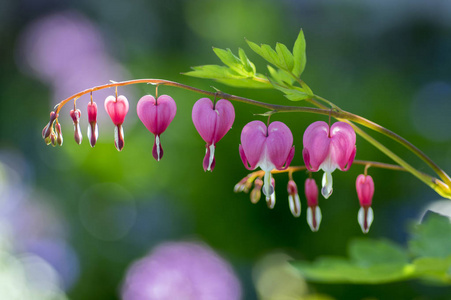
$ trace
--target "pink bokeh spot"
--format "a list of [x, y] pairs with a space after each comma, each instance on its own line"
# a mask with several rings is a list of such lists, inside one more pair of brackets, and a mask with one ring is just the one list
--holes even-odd
[[134, 263], [127, 272], [122, 289], [122, 299], [127, 300], [170, 300], [177, 299], [208, 300], [212, 299], [221, 300], [236, 300], [241, 299], [241, 285], [228, 263], [207, 246], [199, 243], [187, 242], [168, 242], [158, 246], [147, 256]]

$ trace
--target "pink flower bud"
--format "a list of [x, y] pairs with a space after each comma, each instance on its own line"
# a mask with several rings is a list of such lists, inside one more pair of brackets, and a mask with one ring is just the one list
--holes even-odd
[[312, 231], [314, 232], [318, 231], [322, 218], [321, 210], [318, 205], [318, 187], [314, 179], [308, 178], [305, 183], [305, 193], [307, 200], [308, 205], [307, 214], [307, 221]]
[[263, 192], [268, 199], [274, 192], [274, 188], [271, 184], [271, 170], [275, 169], [282, 170], [287, 169], [294, 155], [293, 138], [290, 130], [283, 122], [273, 122], [267, 127], [262, 121], [253, 121], [244, 126], [241, 135], [241, 144], [239, 148], [240, 155], [243, 163], [247, 169], [252, 170], [259, 166], [265, 172]]
[[149, 131], [155, 135], [155, 140], [152, 152], [153, 157], [158, 161], [163, 157], [163, 149], [161, 145], [160, 136], [167, 128], [174, 118], [177, 110], [176, 104], [172, 97], [165, 95], [159, 96], [157, 100], [152, 95], [145, 95], [139, 101], [137, 107], [137, 114], [141, 121]]
[[290, 209], [294, 217], [299, 217], [301, 213], [301, 204], [296, 183], [292, 180], [289, 180], [287, 188], [288, 194], [288, 198]]
[[62, 133], [61, 126], [58, 122], [56, 125], [55, 123], [56, 135], [56, 141], [59, 146], [62, 146], [63, 142], [63, 137]]
[[357, 178], [356, 183], [356, 188], [361, 208], [359, 209], [358, 216], [358, 221], [361, 227], [363, 233], [368, 233], [370, 227], [374, 219], [374, 214], [372, 208], [371, 209], [372, 200], [374, 193], [374, 182], [371, 176], [367, 175], [360, 174]]
[[97, 113], [97, 104], [94, 102], [89, 102], [87, 107], [88, 119], [89, 124], [88, 125], [87, 134], [91, 147], [94, 147], [98, 138], [98, 134]]
[[329, 128], [328, 124], [322, 121], [318, 121], [311, 124], [306, 130], [303, 137], [303, 158], [308, 171], [315, 172], [321, 169], [325, 172], [322, 181], [322, 195], [327, 199], [332, 193], [332, 177], [331, 173], [337, 168], [343, 171], [347, 171], [351, 166], [356, 154], [356, 136], [354, 130], [348, 123], [342, 122], [336, 122]]
[[50, 118], [49, 122], [44, 128], [42, 132], [42, 135], [45, 140], [47, 140], [50, 136], [51, 131], [53, 130], [53, 126], [54, 122], [58, 116], [54, 111], [51, 111], [50, 114]]
[[81, 144], [82, 140], [82, 134], [80, 128], [79, 122], [81, 114], [80, 110], [78, 109], [74, 110], [72, 110], [70, 111], [70, 115], [73, 121], [74, 125], [74, 138], [77, 144]]
[[203, 161], [203, 165], [204, 171], [213, 171], [215, 164], [215, 158], [214, 156], [216, 143], [223, 138], [225, 134], [229, 131], [233, 124], [235, 118], [235, 114], [233, 106], [228, 100], [222, 99], [213, 104], [211, 100], [207, 98], [201, 98], [194, 104], [192, 112], [192, 119], [195, 127], [204, 141], [206, 142], [206, 154]]

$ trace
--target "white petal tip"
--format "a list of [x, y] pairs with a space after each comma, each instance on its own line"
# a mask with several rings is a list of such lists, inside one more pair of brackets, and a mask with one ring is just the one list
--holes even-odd
[[307, 212], [307, 221], [312, 231], [312, 232], [316, 232], [320, 229], [319, 228], [322, 218], [322, 216], [320, 208], [317, 206], [314, 207], [315, 210], [313, 211], [312, 207], [308, 207]]
[[299, 217], [301, 213], [301, 204], [300, 199], [298, 194], [295, 194], [293, 198], [293, 195], [289, 195], [288, 199], [291, 212], [292, 213], [294, 217]]
[[358, 216], [358, 222], [360, 226], [362, 231], [364, 234], [368, 233], [371, 225], [374, 219], [374, 214], [372, 208], [370, 207], [366, 208], [362, 207], [359, 209]]
[[266, 197], [266, 200], [268, 208], [273, 209], [275, 205], [275, 193], [273, 192], [270, 197]]

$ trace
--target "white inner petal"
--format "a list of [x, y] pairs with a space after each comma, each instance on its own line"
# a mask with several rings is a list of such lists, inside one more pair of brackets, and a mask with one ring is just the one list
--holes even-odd
[[214, 158], [215, 147], [213, 143], [212, 145], [209, 146], [210, 153], [209, 160], [209, 164], [207, 170], [207, 171], [211, 171], [211, 166], [213, 162]]
[[276, 197], [275, 199], [275, 194], [274, 192], [268, 197], [267, 195], [266, 198], [267, 206], [271, 209], [273, 209], [275, 205]]
[[156, 149], [157, 153], [158, 161], [160, 160], [160, 140], [159, 135], [156, 135], [155, 141], [156, 145]]
[[298, 194], [295, 194], [293, 198], [293, 195], [289, 195], [289, 203], [290, 209], [293, 215], [293, 216], [298, 217], [300, 216], [301, 210], [300, 208], [301, 204], [300, 199]]
[[367, 228], [365, 228], [365, 212], [363, 207], [362, 206], [359, 210], [358, 215], [358, 221], [360, 226], [363, 233], [368, 233], [370, 227], [374, 219], [374, 216], [373, 211], [371, 207], [368, 207], [368, 209], [366, 217]]
[[328, 172], [324, 172], [322, 179], [322, 187], [321, 192], [323, 196], [325, 199], [329, 198], [333, 191], [333, 181], [332, 174]]

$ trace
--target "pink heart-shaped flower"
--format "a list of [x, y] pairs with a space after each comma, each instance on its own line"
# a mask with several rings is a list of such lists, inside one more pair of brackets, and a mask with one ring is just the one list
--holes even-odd
[[115, 96], [108, 96], [105, 101], [104, 106], [113, 123], [117, 126], [122, 124], [129, 109], [129, 103], [126, 97], [122, 95], [121, 95], [116, 98]]
[[152, 95], [146, 95], [139, 100], [137, 106], [137, 113], [139, 118], [146, 128], [155, 135], [155, 140], [152, 152], [154, 158], [158, 161], [163, 157], [163, 149], [160, 140], [160, 135], [164, 132], [175, 117], [177, 108], [174, 99], [167, 95], [162, 95], [156, 100]]
[[215, 164], [215, 159], [214, 155], [216, 143], [223, 138], [226, 133], [230, 130], [234, 122], [235, 116], [234, 106], [228, 100], [222, 99], [218, 101], [214, 104], [209, 98], [201, 98], [194, 104], [192, 112], [192, 119], [196, 129], [207, 144], [206, 145], [207, 150], [203, 162], [204, 171], [213, 171]]

